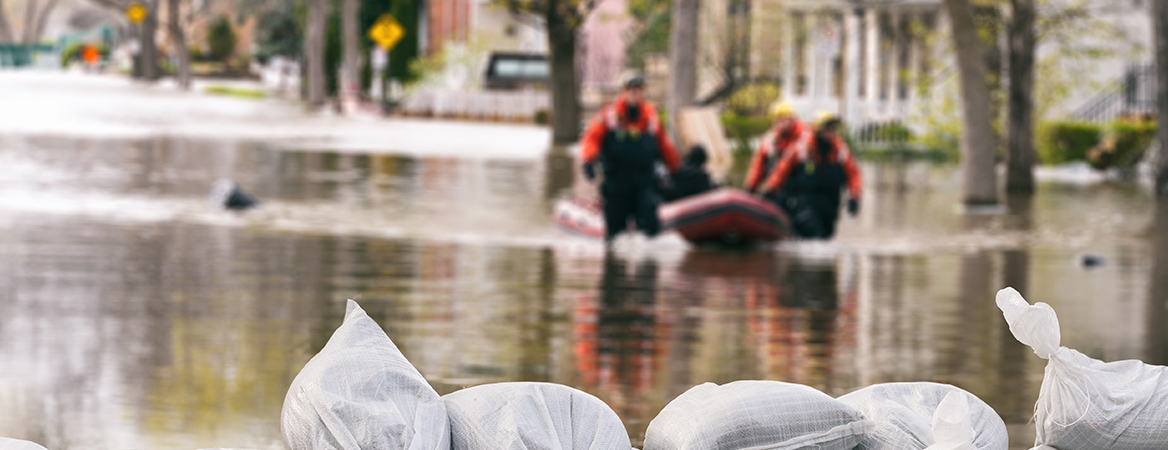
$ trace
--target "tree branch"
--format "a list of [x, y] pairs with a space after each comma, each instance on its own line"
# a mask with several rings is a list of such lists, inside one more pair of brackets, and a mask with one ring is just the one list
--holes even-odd
[[124, 4], [117, 0], [89, 0], [90, 2], [95, 4], [98, 6], [110, 9], [120, 13], [124, 11], [128, 4]]
[[48, 2], [42, 10], [36, 22], [32, 35], [33, 39], [32, 43], [38, 42], [42, 37], [49, 17], [60, 1], [61, 0], [49, 0]]

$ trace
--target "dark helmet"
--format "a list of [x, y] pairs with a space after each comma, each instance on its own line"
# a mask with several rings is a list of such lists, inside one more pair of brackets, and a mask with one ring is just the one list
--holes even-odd
[[634, 72], [629, 72], [622, 75], [621, 82], [622, 89], [643, 89], [645, 86], [645, 78], [640, 73]]

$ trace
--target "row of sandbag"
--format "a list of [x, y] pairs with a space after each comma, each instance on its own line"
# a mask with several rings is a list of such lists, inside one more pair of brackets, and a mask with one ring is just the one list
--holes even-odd
[[[559, 384], [515, 382], [481, 385], [440, 397], [379, 327], [355, 302], [349, 301], [344, 321], [322, 350], [301, 370], [288, 391], [282, 415], [282, 433], [292, 450], [322, 450], [395, 449], [432, 450], [495, 449], [598, 450], [631, 448], [623, 422], [609, 406], [590, 394]], [[993, 409], [969, 393], [952, 386], [930, 383], [893, 383], [872, 386], [835, 399], [811, 387], [773, 381], [739, 381], [719, 386], [709, 382], [692, 388], [669, 403], [647, 427], [644, 450], [791, 449], [854, 449], [1005, 450], [1008, 446], [1005, 425]]]

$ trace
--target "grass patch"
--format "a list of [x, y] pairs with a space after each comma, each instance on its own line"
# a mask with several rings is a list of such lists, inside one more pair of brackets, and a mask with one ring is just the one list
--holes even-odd
[[267, 97], [267, 93], [263, 90], [248, 88], [236, 87], [220, 85], [212, 85], [204, 88], [204, 92], [209, 94], [230, 96], [231, 97], [253, 99], [262, 99]]

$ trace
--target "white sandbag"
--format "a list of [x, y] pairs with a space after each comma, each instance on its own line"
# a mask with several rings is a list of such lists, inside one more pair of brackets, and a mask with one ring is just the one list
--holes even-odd
[[1008, 446], [1007, 430], [1003, 420], [990, 406], [972, 394], [954, 386], [927, 382], [910, 383], [888, 383], [872, 385], [840, 397], [840, 401], [856, 409], [866, 418], [876, 422], [876, 428], [864, 437], [857, 450], [936, 450], [947, 449], [1006, 450]]
[[349, 450], [378, 449], [445, 450], [449, 448], [450, 431], [444, 406], [438, 394], [406, 359], [381, 328], [351, 299], [348, 303], [344, 321], [320, 352], [311, 359], [292, 382], [283, 405], [281, 427], [286, 443], [291, 450]]
[[789, 449], [815, 448], [822, 450], [851, 450], [874, 425], [853, 408], [811, 387], [774, 381], [737, 381], [720, 386], [707, 383], [691, 388], [669, 403], [648, 425], [643, 450], [686, 450]]
[[1031, 306], [1015, 289], [1007, 288], [998, 292], [996, 301], [1010, 326], [1010, 330], [1018, 340], [1032, 347], [1037, 355], [1048, 361], [1035, 410], [1036, 446], [1047, 446], [1062, 450], [1168, 450], [1168, 367], [1148, 365], [1136, 360], [1105, 363], [1068, 348], [1061, 347], [1057, 316], [1050, 306], [1041, 302]]
[[47, 450], [46, 448], [31, 441], [0, 437], [0, 450]]
[[559, 384], [527, 382], [509, 382], [472, 387], [443, 396], [450, 422], [453, 450], [590, 450], [631, 449], [630, 440], [622, 421], [614, 411], [601, 400], [587, 393]]

